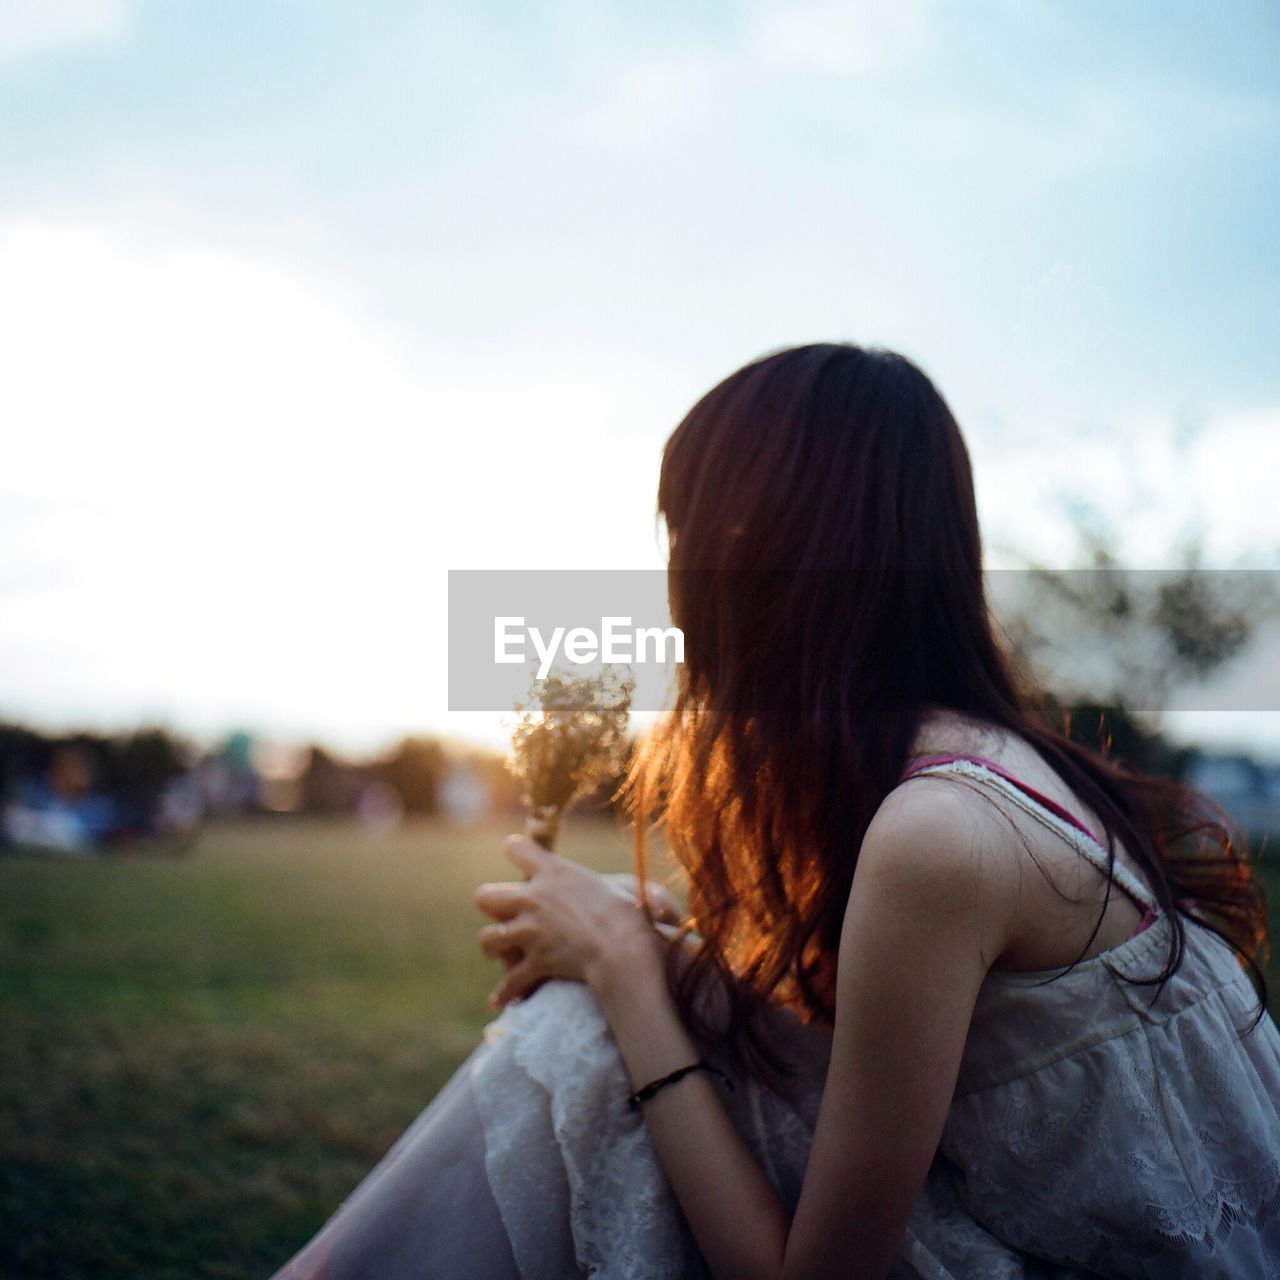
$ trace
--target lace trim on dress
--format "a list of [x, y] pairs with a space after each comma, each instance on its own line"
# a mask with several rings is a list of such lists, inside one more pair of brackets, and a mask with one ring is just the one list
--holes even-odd
[[[709, 1274], [651, 1143], [642, 1116], [626, 1108], [630, 1084], [608, 1024], [593, 995], [580, 983], [552, 980], [521, 1002], [507, 1007], [485, 1030], [486, 1051], [472, 1069], [473, 1092], [485, 1127], [487, 1175], [524, 1280], [554, 1280], [580, 1273], [605, 1280], [631, 1280], [639, 1275], [656, 1280], [694, 1280]], [[737, 1129], [790, 1210], [797, 1205], [825, 1075], [824, 1048], [829, 1041], [779, 1014], [771, 1032], [779, 1048], [796, 1055], [800, 1070], [791, 1098], [748, 1076], [723, 1101]], [[568, 1225], [556, 1231], [568, 1204]]]
[[[1063, 1039], [1063, 1052], [1043, 1064], [1025, 1060], [1014, 1036], [982, 1036], [966, 1052], [994, 1057], [990, 1085], [956, 1096], [948, 1116], [942, 1151], [965, 1170], [957, 1187], [963, 1204], [986, 1229], [1019, 1248], [1117, 1276], [1276, 1276], [1280, 1269], [1280, 1033], [1269, 1018], [1245, 1041], [1235, 1033], [1252, 989], [1234, 961], [1214, 938], [1197, 930], [1189, 935], [1186, 962], [1171, 986], [1171, 1000], [1149, 1017], [1136, 1012], [1126, 1032], [1094, 1041], [1081, 1021], [1082, 1043]], [[1116, 996], [1127, 997], [1129, 988], [1100, 982], [1080, 1015], [1108, 1019]], [[1016, 993], [1025, 1020], [1038, 1018], [1051, 989]], [[1020, 1010], [1008, 1002], [999, 1009], [1001, 1028]], [[1081, 1002], [1081, 988], [1051, 999]]]

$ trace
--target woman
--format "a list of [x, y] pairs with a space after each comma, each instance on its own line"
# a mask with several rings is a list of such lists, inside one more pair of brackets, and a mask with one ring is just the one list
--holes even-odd
[[525, 879], [478, 889], [484, 950], [507, 963], [484, 1044], [283, 1276], [628, 1276], [801, 1277], [1280, 1276], [1280, 1036], [1243, 971], [1265, 939], [1265, 900], [1245, 854], [1195, 795], [1106, 761], [1049, 728], [1015, 677], [987, 610], [970, 462], [956, 422], [927, 376], [899, 354], [838, 343], [778, 350], [731, 375], [697, 402], [665, 446], [657, 505], [669, 531], [671, 603], [687, 645], [675, 707], [634, 768], [630, 791], [641, 815], [659, 809], [668, 843], [688, 871], [689, 918], [679, 931], [587, 869], [513, 836], [506, 849]]

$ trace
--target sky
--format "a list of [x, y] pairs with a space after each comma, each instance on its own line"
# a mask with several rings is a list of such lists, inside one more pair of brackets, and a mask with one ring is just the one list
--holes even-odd
[[[822, 339], [898, 348], [924, 366], [955, 410], [972, 452], [989, 564], [1077, 564], [1070, 511], [1091, 510], [1110, 522], [1132, 567], [1172, 567], [1176, 538], [1189, 521], [1203, 532], [1209, 565], [1280, 568], [1280, 368], [1275, 348], [1280, 277], [1280, 11], [1268, 0], [1107, 4], [1082, 0], [771, 0], [765, 3], [305, 3], [301, 0], [0, 0], [0, 714], [56, 727], [157, 721], [208, 738], [238, 726], [363, 750], [414, 730], [493, 739], [494, 719], [446, 711], [445, 581], [449, 568], [656, 568], [663, 564], [652, 512], [662, 441], [704, 390], [767, 349]], [[1184, 719], [1177, 732], [1280, 752], [1280, 714], [1262, 711]]]

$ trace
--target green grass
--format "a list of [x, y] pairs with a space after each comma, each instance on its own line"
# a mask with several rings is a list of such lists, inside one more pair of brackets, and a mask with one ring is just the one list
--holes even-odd
[[[500, 971], [473, 942], [483, 918], [470, 901], [481, 880], [518, 878], [499, 850], [500, 827], [465, 833], [427, 822], [378, 838], [348, 823], [279, 820], [211, 827], [187, 859], [164, 861], [136, 857], [89, 862], [0, 858], [0, 1273], [7, 1277], [265, 1277], [308, 1239], [470, 1052], [491, 1015], [483, 1003]], [[606, 820], [570, 822], [562, 851], [603, 870], [628, 869], [629, 842]], [[1280, 867], [1267, 868], [1276, 926], [1280, 932]], [[1280, 970], [1272, 964], [1273, 1010], [1280, 990]]]
[[[18, 858], [0, 859], [0, 1273], [8, 1277], [264, 1277], [307, 1240], [471, 1051], [491, 1014], [483, 1002], [501, 972], [476, 946], [473, 935], [484, 920], [470, 899], [481, 880], [520, 878], [500, 852], [501, 828], [465, 833], [426, 823], [376, 838], [347, 823], [265, 821], [210, 828], [186, 860], [112, 859], [90, 862]], [[563, 852], [602, 869], [627, 869], [630, 847], [610, 823], [591, 819], [570, 823]]]

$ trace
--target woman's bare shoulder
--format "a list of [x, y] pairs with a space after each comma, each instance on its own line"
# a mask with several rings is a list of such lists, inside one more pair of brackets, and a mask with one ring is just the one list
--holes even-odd
[[868, 946], [877, 955], [909, 955], [916, 966], [943, 962], [980, 979], [1008, 947], [1016, 916], [1016, 882], [1002, 850], [985, 837], [980, 819], [959, 787], [902, 785], [886, 797], [868, 827], [858, 855], [841, 938], [841, 971], [848, 976], [862, 971]]
[[969, 912], [980, 935], [981, 949], [990, 964], [1005, 949], [1014, 933], [1020, 889], [1020, 870], [1010, 844], [994, 827], [988, 798], [952, 774], [914, 777], [891, 789], [875, 812], [860, 847], [853, 893], [879, 898], [912, 899], [924, 925], [931, 910], [950, 915]]
[[925, 893], [972, 893], [980, 897], [990, 913], [1008, 898], [1010, 911], [1015, 884], [1013, 864], [1003, 843], [990, 839], [989, 816], [983, 812], [983, 801], [949, 777], [911, 779], [887, 794], [868, 826], [859, 854], [859, 867], [866, 866], [863, 881], [914, 882]]

